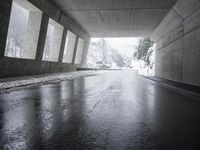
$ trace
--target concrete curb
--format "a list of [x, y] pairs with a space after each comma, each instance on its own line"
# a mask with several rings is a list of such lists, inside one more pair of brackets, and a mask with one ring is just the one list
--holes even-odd
[[[36, 85], [45, 84], [51, 83], [58, 82], [66, 80], [72, 80], [86, 76], [91, 76], [101, 74], [104, 72], [102, 71], [79, 71], [75, 72], [63, 73], [50, 74], [35, 76], [26, 76], [25, 79], [21, 78], [10, 78], [10, 82], [8, 77], [5, 81], [1, 82], [0, 83], [0, 91], [2, 91], [12, 89], [20, 88], [28, 86], [32, 86]], [[2, 78], [1, 81], [3, 80]]]
[[200, 86], [190, 84], [186, 83], [173, 80], [164, 79], [157, 77], [152, 77], [142, 76], [148, 79], [156, 82], [166, 87], [166, 86], [174, 89], [180, 93], [187, 95], [189, 95], [196, 98], [200, 99]]

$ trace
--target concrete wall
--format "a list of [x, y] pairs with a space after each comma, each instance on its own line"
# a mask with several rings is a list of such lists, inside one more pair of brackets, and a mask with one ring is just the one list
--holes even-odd
[[[83, 39], [87, 42], [91, 39], [89, 35], [85, 30], [81, 28], [79, 24], [77, 23], [72, 19], [61, 11], [59, 9], [55, 4], [49, 1], [45, 0], [41, 1], [42, 0], [27, 0], [30, 2], [41, 10], [43, 11], [42, 21], [40, 31], [38, 43], [37, 48], [36, 56], [35, 60], [25, 59], [10, 58], [4, 56], [7, 36], [8, 29], [12, 3], [12, 0], [1, 0], [0, 3], [0, 59], [0, 78], [5, 77], [9, 77], [29, 75], [46, 73], [61, 72], [69, 71], [74, 70], [79, 66], [74, 64], [62, 63], [61, 60], [62, 55], [59, 55], [59, 62], [50, 62], [42, 61], [43, 52], [45, 41], [48, 23], [49, 17], [60, 23], [62, 25], [67, 29], [71, 30], [74, 33], [79, 37]], [[62, 42], [61, 48], [60, 53], [63, 53], [63, 48], [64, 48], [63, 44], [66, 42]], [[67, 35], [63, 34], [63, 37]]]
[[173, 8], [164, 19], [154, 32], [151, 37], [156, 43], [156, 70], [155, 74], [160, 77], [168, 79], [180, 81], [193, 84], [200, 84], [200, 25], [200, 0], [179, 0], [174, 6]]

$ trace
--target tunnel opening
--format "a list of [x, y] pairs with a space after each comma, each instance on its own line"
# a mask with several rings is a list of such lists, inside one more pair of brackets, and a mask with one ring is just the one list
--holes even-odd
[[155, 68], [155, 44], [150, 38], [138, 37], [124, 37], [120, 38], [92, 38], [89, 46], [87, 58], [87, 67], [91, 69], [97, 69], [101, 70], [102, 69], [111, 70], [115, 69], [119, 70], [132, 70], [142, 75], [150, 76], [154, 76]]

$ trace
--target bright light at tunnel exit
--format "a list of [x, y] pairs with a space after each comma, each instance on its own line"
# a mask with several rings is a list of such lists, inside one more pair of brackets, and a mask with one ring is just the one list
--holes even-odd
[[123, 37], [119, 38], [93, 38], [92, 37], [91, 42], [97, 42], [101, 39], [104, 39], [110, 46], [112, 48], [116, 50], [122, 55], [124, 55], [128, 57], [132, 56], [139, 44], [140, 39], [142, 39], [142, 37]]
[[154, 49], [155, 45], [152, 45], [146, 52], [145, 58], [138, 60], [136, 55], [135, 57], [134, 54], [142, 50], [141, 47], [144, 46], [145, 48], [147, 40], [146, 42], [145, 38], [141, 37], [124, 37], [120, 38], [92, 38], [90, 44], [88, 52], [87, 63], [87, 64], [89, 68], [102, 69], [129, 69], [134, 70], [140, 74], [149, 76], [153, 76], [154, 74], [154, 65], [155, 53]]

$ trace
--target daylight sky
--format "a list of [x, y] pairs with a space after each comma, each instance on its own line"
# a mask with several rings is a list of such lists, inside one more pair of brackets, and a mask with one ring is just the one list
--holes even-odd
[[[115, 49], [121, 54], [127, 56], [132, 56], [138, 45], [140, 38], [105, 38], [105, 40], [109, 43], [111, 47]], [[92, 38], [92, 41], [96, 42], [97, 41], [101, 38]]]

